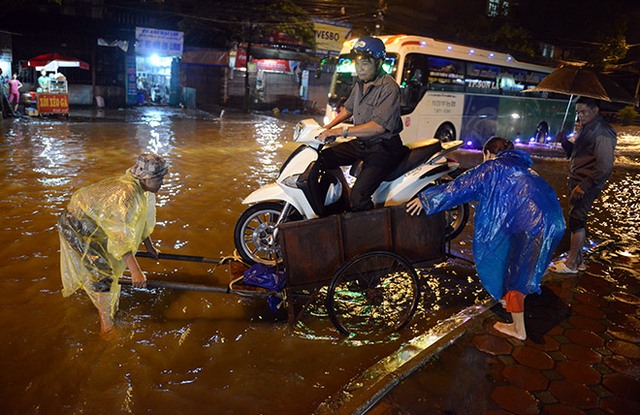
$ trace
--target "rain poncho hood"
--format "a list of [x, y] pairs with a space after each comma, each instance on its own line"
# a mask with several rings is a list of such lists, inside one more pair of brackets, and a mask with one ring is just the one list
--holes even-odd
[[553, 253], [565, 231], [565, 224], [561, 208], [554, 190], [532, 168], [532, 160], [528, 154], [519, 150], [508, 150], [498, 154], [497, 158], [485, 162], [461, 175], [452, 182], [432, 187], [422, 192], [419, 196], [426, 214], [431, 214], [452, 208], [466, 202], [478, 202], [474, 219], [474, 232], [473, 249], [478, 275], [485, 288], [496, 299], [501, 299], [509, 290], [517, 290], [524, 294], [539, 293], [541, 280], [547, 268]]
[[61, 260], [61, 271], [64, 296], [69, 296], [79, 288], [84, 288], [94, 303], [99, 300], [95, 288], [97, 283], [106, 281], [110, 282], [110, 289], [103, 290], [110, 293], [111, 315], [116, 312], [120, 289], [118, 282], [126, 267], [122, 256], [129, 252], [135, 254], [141, 242], [151, 234], [155, 225], [155, 193], [145, 191], [131, 172], [127, 171], [123, 176], [107, 179], [82, 188], [75, 192], [59, 221]]

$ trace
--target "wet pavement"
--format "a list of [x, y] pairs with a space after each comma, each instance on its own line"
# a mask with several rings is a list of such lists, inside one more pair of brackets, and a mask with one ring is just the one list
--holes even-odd
[[619, 256], [609, 277], [604, 277], [606, 264], [593, 261], [588, 264], [587, 271], [574, 276], [566, 276], [550, 273], [544, 279], [542, 295], [527, 296], [525, 306], [526, 324], [529, 336], [525, 341], [510, 338], [493, 330], [495, 321], [509, 318], [500, 305], [496, 305], [477, 317], [454, 343], [437, 354], [426, 353], [421, 358], [425, 365], [401, 382], [370, 409], [366, 414], [492, 414], [540, 414], [559, 415], [640, 414], [640, 286], [636, 277], [626, 269], [637, 269], [639, 258]]

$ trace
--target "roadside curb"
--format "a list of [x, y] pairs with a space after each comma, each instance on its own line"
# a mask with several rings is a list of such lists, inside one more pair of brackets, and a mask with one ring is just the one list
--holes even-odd
[[483, 322], [491, 307], [498, 303], [492, 300], [482, 305], [470, 307], [443, 321], [425, 333], [412, 339], [400, 347], [397, 351], [376, 363], [346, 385], [342, 389], [338, 394], [329, 397], [314, 410], [314, 415], [349, 415], [364, 414], [394, 387], [424, 365], [436, 355], [454, 343], [479, 321]]

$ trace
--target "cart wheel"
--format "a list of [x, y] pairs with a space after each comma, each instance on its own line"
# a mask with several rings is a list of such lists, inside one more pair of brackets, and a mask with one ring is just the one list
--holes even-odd
[[420, 290], [417, 273], [412, 265], [403, 257], [387, 251], [373, 251], [356, 256], [341, 267], [330, 283], [326, 299], [326, 307], [330, 318], [335, 327], [343, 334], [387, 334], [401, 329], [413, 316], [418, 304]]

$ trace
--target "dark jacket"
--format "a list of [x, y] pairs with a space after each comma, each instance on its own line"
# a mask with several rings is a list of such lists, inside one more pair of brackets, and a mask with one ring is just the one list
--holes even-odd
[[600, 115], [590, 123], [583, 125], [573, 144], [563, 146], [570, 157], [570, 166], [569, 177], [572, 182], [577, 183], [583, 191], [587, 192], [593, 189], [602, 189], [613, 169], [614, 157], [614, 152], [617, 141], [616, 132]]

